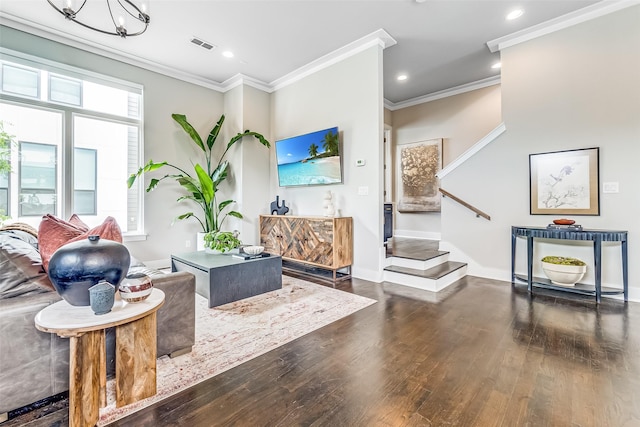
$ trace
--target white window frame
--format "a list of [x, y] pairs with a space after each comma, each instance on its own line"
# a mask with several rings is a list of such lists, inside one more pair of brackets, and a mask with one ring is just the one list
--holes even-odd
[[[63, 131], [61, 172], [67, 177], [60, 184], [59, 194], [62, 198], [61, 215], [67, 217], [73, 213], [72, 197], [73, 193], [73, 163], [72, 159], [73, 135], [73, 119], [77, 116], [134, 126], [138, 128], [138, 162], [142, 162], [144, 150], [144, 101], [142, 85], [86, 70], [5, 48], [0, 47], [0, 59], [27, 67], [47, 71], [58, 76], [73, 78], [89, 81], [134, 93], [140, 94], [139, 117], [134, 118], [101, 112], [67, 104], [6, 93], [0, 93], [1, 102], [27, 107], [57, 111], [63, 113]], [[131, 241], [146, 240], [146, 235], [144, 231], [144, 205], [143, 201], [144, 193], [143, 180], [136, 180], [138, 202], [137, 221], [137, 230], [133, 231], [123, 232], [124, 241]], [[41, 85], [38, 89], [39, 94], [46, 93], [48, 98], [48, 82], [43, 82], [41, 77]]]

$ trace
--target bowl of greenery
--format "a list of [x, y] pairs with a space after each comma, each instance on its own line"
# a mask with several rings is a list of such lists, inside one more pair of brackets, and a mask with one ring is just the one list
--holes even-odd
[[222, 231], [214, 232], [207, 232], [204, 236], [205, 252], [221, 254], [231, 252], [240, 247], [242, 243], [238, 238], [239, 233], [236, 231], [232, 232]]
[[544, 272], [553, 284], [561, 286], [573, 286], [582, 279], [586, 272], [587, 266], [585, 262], [576, 258], [557, 256], [545, 256], [541, 261], [543, 270]]

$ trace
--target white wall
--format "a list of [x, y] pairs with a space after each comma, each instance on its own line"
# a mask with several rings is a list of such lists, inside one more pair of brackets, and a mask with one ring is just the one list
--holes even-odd
[[[600, 194], [601, 215], [571, 217], [587, 228], [629, 230], [629, 260], [630, 298], [640, 301], [640, 266], [634, 262], [640, 255], [638, 239], [640, 235], [640, 196], [637, 191], [640, 128], [640, 6], [630, 8], [502, 50], [502, 108], [506, 132], [479, 153], [443, 179], [443, 186], [491, 215], [491, 221], [476, 219], [470, 211], [446, 201], [443, 205], [442, 224], [443, 238], [469, 256], [478, 267], [471, 274], [491, 276], [510, 281], [510, 226], [515, 225], [545, 226], [558, 216], [529, 215], [529, 181], [528, 154], [583, 148], [600, 147], [600, 182], [619, 182], [620, 192], [616, 194]], [[591, 248], [555, 241], [536, 245], [535, 260], [551, 253], [581, 257], [591, 265], [584, 281], [593, 283], [593, 261]], [[603, 283], [621, 288], [620, 244], [606, 244], [603, 255]], [[525, 272], [524, 244], [519, 242], [517, 272]], [[537, 265], [535, 274], [541, 274]]]
[[[238, 86], [224, 93], [224, 105], [225, 121], [217, 140], [215, 150], [214, 149], [216, 162], [220, 160], [228, 142], [232, 136], [237, 134], [242, 129], [243, 87]], [[225, 210], [225, 212], [233, 210], [243, 213], [242, 206], [242, 197], [239, 197], [238, 190], [242, 185], [242, 150], [240, 146], [243, 141], [239, 141], [225, 154], [225, 159], [229, 161], [228, 176], [218, 188], [216, 195], [216, 201], [218, 204], [226, 200], [235, 200], [235, 203]], [[233, 217], [227, 217], [221, 228], [228, 231], [237, 230], [242, 234], [239, 237], [241, 241], [244, 239], [243, 220], [237, 219]]]
[[[158, 161], [166, 160], [176, 164], [189, 172], [193, 171], [192, 162], [203, 162], [203, 156], [200, 150], [182, 129], [171, 117], [172, 112], [184, 114], [201, 136], [205, 137], [217, 121], [222, 113], [222, 95], [214, 91], [153, 73], [149, 73], [153, 76], [140, 76], [145, 85], [145, 117], [145, 136], [144, 161], [151, 159]], [[201, 230], [199, 223], [193, 220], [180, 221], [171, 225], [174, 218], [181, 214], [192, 211], [201, 216], [198, 206], [187, 202], [176, 203], [177, 199], [185, 193], [177, 183], [168, 180], [151, 193], [146, 193], [144, 201], [145, 213], [144, 217], [145, 231], [148, 236], [146, 241], [126, 244], [133, 255], [143, 260], [169, 260], [171, 253], [194, 250], [196, 246], [195, 241], [195, 234]], [[186, 247], [187, 239], [191, 243]]]
[[[392, 112], [393, 142], [393, 176], [398, 177], [396, 153], [398, 145], [439, 138], [443, 138], [443, 167], [454, 160], [493, 129], [502, 121], [501, 112], [501, 90], [499, 84], [489, 87], [402, 109]], [[411, 213], [401, 213], [396, 210], [394, 214], [394, 235], [439, 239], [441, 230], [441, 214], [437, 212]], [[397, 201], [397, 183], [393, 183], [394, 200]], [[464, 199], [464, 195], [455, 194]]]
[[[380, 281], [382, 244], [382, 176], [383, 115], [382, 70], [382, 49], [377, 45], [279, 90], [272, 94], [272, 123], [273, 141], [331, 127], [338, 126], [341, 134], [343, 155], [343, 184], [297, 188], [278, 188], [275, 154], [272, 159], [270, 200], [275, 200], [276, 195], [285, 200], [293, 215], [323, 216], [323, 196], [328, 189], [333, 193], [334, 201], [342, 216], [352, 216], [354, 224], [354, 263], [352, 272], [354, 276]], [[354, 167], [356, 159], [366, 159], [366, 166]], [[358, 195], [358, 187], [368, 187], [368, 195]], [[266, 205], [262, 212], [269, 213]]]
[[[162, 75], [6, 27], [1, 27], [2, 46], [7, 48], [144, 85], [144, 163], [150, 159], [157, 161], [167, 160], [187, 169], [192, 169], [190, 160], [198, 155], [198, 150], [186, 134], [171, 118], [171, 113], [183, 113], [201, 134], [207, 134], [222, 113], [224, 97], [221, 93]], [[146, 241], [126, 243], [133, 256], [142, 260], [153, 260], [164, 259], [168, 262], [171, 253], [195, 249], [195, 234], [199, 229], [199, 224], [188, 220], [171, 225], [173, 219], [183, 213], [193, 210], [191, 205], [175, 203], [180, 194], [177, 183], [166, 181], [151, 193], [145, 195], [145, 231], [148, 235]], [[190, 249], [185, 247], [187, 239], [191, 245]]]
[[274, 146], [270, 128], [271, 114], [270, 95], [264, 92], [249, 86], [243, 86], [244, 99], [242, 111], [243, 123], [242, 131], [247, 129], [261, 133], [271, 144], [270, 148], [265, 147], [254, 138], [244, 138], [242, 145], [242, 178], [239, 195], [241, 212], [244, 216], [241, 230], [241, 241], [248, 244], [260, 244], [259, 229], [259, 215], [268, 212], [268, 207], [272, 199], [271, 194], [271, 164], [275, 158]]

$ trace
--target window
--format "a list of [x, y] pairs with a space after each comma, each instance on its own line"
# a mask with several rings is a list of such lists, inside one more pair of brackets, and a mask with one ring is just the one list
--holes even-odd
[[77, 106], [81, 106], [82, 96], [82, 81], [77, 80], [55, 75], [50, 75], [49, 80], [49, 99], [54, 102], [58, 102]]
[[96, 215], [97, 211], [97, 193], [96, 189], [97, 149], [78, 148], [74, 148], [74, 213], [81, 215]]
[[12, 64], [2, 63], [2, 92], [34, 98], [38, 98], [39, 94], [39, 74], [38, 70], [19, 66], [16, 64]]
[[7, 215], [9, 212], [9, 173], [0, 173], [0, 217]]
[[20, 142], [19, 165], [19, 217], [36, 216], [40, 217], [46, 214], [56, 214], [57, 178], [56, 168], [57, 162], [57, 147], [53, 145], [24, 142]]
[[50, 213], [66, 219], [74, 212], [89, 226], [100, 224], [106, 216], [113, 216], [126, 234], [142, 233], [141, 208], [142, 181], [137, 188], [127, 189], [127, 177], [138, 169], [141, 149], [143, 124], [141, 118], [142, 88], [138, 85], [44, 60], [37, 60], [12, 52], [3, 56], [0, 64], [1, 74], [0, 120], [8, 133], [16, 136], [18, 147], [11, 155], [12, 172], [5, 176], [0, 176], [0, 210], [4, 209], [13, 219], [37, 226], [43, 214]]
[[5, 132], [3, 123], [0, 121], [0, 224], [9, 211], [9, 173], [11, 169], [11, 152], [13, 148], [13, 136]]

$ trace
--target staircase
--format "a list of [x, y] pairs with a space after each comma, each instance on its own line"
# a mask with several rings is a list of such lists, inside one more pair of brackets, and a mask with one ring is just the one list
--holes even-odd
[[387, 251], [386, 266], [383, 272], [383, 280], [390, 282], [434, 292], [440, 291], [466, 275], [468, 264], [449, 260], [449, 252], [438, 250], [438, 242], [432, 240], [400, 238], [394, 237], [387, 243]]

